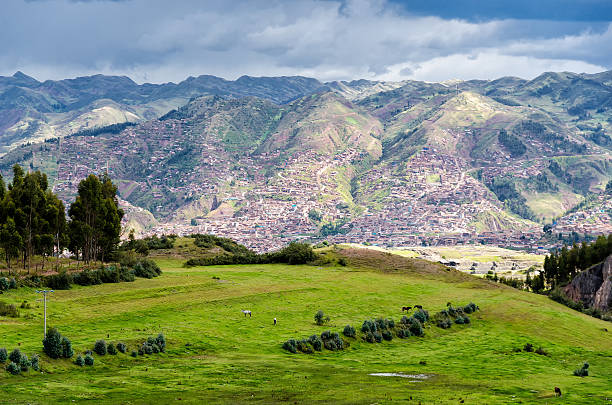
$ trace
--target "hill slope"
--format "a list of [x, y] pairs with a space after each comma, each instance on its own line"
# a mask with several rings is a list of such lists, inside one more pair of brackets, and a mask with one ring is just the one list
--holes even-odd
[[[21, 378], [0, 372], [4, 400], [13, 403], [84, 402], [108, 403], [129, 402], [141, 403], [178, 401], [189, 403], [283, 402], [386, 403], [396, 402], [449, 403], [497, 403], [553, 401], [553, 387], [561, 387], [564, 401], [581, 404], [604, 402], [612, 396], [612, 342], [609, 323], [575, 312], [543, 296], [522, 292], [453, 271], [446, 271], [439, 265], [361, 250], [325, 252], [330, 257], [346, 256], [348, 267], [328, 267], [272, 265], [181, 268], [181, 262], [159, 258], [164, 274], [152, 280], [139, 279], [133, 283], [107, 284], [56, 292], [48, 306], [50, 323], [71, 339], [76, 354], [92, 348], [96, 339], [126, 343], [131, 351], [147, 337], [163, 331], [167, 338], [167, 353], [132, 357], [127, 354], [97, 356], [93, 367], [78, 368], [71, 361], [42, 359], [43, 373], [30, 372]], [[377, 345], [346, 337], [351, 347], [341, 352], [326, 351], [310, 355], [286, 353], [280, 346], [286, 339], [342, 330], [347, 323], [359, 329], [363, 320], [378, 317], [401, 319], [401, 306], [421, 304], [432, 313], [444, 309], [449, 300], [455, 306], [472, 301], [480, 306], [469, 325], [453, 325], [449, 330], [427, 325], [423, 338], [394, 339]], [[22, 317], [1, 322], [2, 347], [19, 347], [26, 353], [40, 352], [42, 307], [22, 310]], [[35, 300], [33, 289], [20, 289], [4, 293], [1, 300], [12, 303]], [[323, 326], [314, 325], [313, 314], [320, 309], [331, 316], [330, 324]], [[542, 347], [549, 355], [514, 351], [528, 343]], [[586, 361], [590, 363], [590, 375], [582, 379], [571, 374]], [[421, 376], [416, 378], [384, 377], [373, 373], [398, 373]], [[242, 316], [241, 309], [252, 310], [252, 318]]]
[[[62, 121], [65, 128], [79, 128], [85, 122], [136, 119], [144, 105], [184, 94], [213, 93], [217, 95], [194, 98], [160, 117], [117, 131], [80, 132], [59, 140], [16, 148], [0, 159], [0, 172], [8, 178], [14, 162], [47, 171], [55, 188], [68, 201], [81, 177], [108, 169], [119, 184], [121, 199], [145, 212], [129, 219], [130, 226], [142, 232], [175, 233], [211, 232], [230, 236], [254, 248], [264, 248], [262, 237], [271, 239], [276, 248], [294, 239], [328, 239], [334, 242], [365, 242], [393, 245], [415, 245], [437, 243], [487, 242], [531, 248], [541, 247], [542, 225], [552, 223], [560, 234], [572, 227], [588, 234], [612, 233], [604, 189], [612, 177], [612, 142], [606, 94], [611, 94], [605, 74], [591, 76], [566, 73], [547, 73], [531, 81], [508, 77], [490, 81], [431, 83], [412, 81], [386, 83], [365, 81], [321, 83], [304, 78], [241, 78], [233, 82], [208, 76], [191, 78], [177, 85], [137, 85], [123, 78], [96, 77], [52, 83], [57, 94], [88, 100], [96, 96], [117, 98], [94, 101], [98, 107]], [[603, 201], [589, 215], [566, 216], [580, 203], [593, 200]], [[39, 89], [33, 79], [20, 75], [9, 79], [12, 87]], [[121, 107], [141, 97], [128, 115]], [[579, 104], [582, 112], [574, 115]]]

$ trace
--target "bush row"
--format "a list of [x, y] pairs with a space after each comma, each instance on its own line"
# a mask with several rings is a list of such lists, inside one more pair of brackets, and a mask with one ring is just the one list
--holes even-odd
[[327, 350], [334, 351], [344, 350], [348, 346], [347, 342], [343, 340], [337, 332], [325, 331], [319, 336], [317, 335], [313, 335], [308, 338], [300, 339], [290, 339], [285, 342], [282, 347], [291, 353], [295, 353], [300, 352], [308, 354], [314, 353], [316, 351], [322, 351], [323, 347]]
[[140, 259], [138, 260], [131, 260], [121, 263], [120, 266], [110, 266], [92, 270], [86, 270], [76, 273], [68, 273], [64, 271], [58, 274], [43, 277], [39, 282], [52, 289], [59, 290], [63, 290], [70, 289], [71, 285], [74, 284], [85, 286], [107, 283], [132, 282], [136, 277], [147, 278], [149, 279], [161, 275], [161, 270], [155, 262], [149, 259]]
[[[150, 337], [142, 343], [137, 351], [133, 351], [132, 355], [135, 353], [141, 355], [165, 352], [166, 346], [166, 340], [164, 335], [161, 333], [156, 337]], [[107, 343], [103, 338], [95, 342], [93, 350], [97, 354], [103, 356], [107, 354], [111, 355], [115, 355], [119, 352], [122, 353], [126, 353], [128, 349], [126, 344], [122, 342], [115, 343]]]
[[4, 277], [0, 277], [0, 291], [6, 291], [10, 289], [16, 289], [17, 287], [17, 283], [15, 279], [16, 278], [7, 279], [9, 278]]
[[471, 323], [471, 321], [467, 314], [472, 314], [480, 308], [476, 304], [472, 303], [462, 307], [453, 307], [449, 302], [447, 305], [447, 309], [441, 311], [435, 314], [432, 319], [436, 326], [443, 329], [447, 329], [451, 327], [453, 323], [458, 324], [467, 324]]
[[24, 353], [21, 352], [19, 348], [15, 349], [9, 354], [5, 348], [0, 348], [0, 363], [8, 363], [5, 368], [6, 371], [12, 374], [16, 375], [22, 372], [27, 372], [31, 368], [36, 371], [39, 371], [40, 368], [39, 363], [39, 358], [37, 354], [33, 354], [30, 358]]
[[275, 252], [260, 254], [250, 251], [240, 251], [230, 254], [223, 254], [211, 257], [189, 259], [184, 265], [186, 267], [220, 265], [243, 264], [259, 264], [284, 263], [292, 265], [297, 264], [305, 264], [314, 261], [317, 257], [312, 248], [309, 244], [293, 242], [280, 250]]

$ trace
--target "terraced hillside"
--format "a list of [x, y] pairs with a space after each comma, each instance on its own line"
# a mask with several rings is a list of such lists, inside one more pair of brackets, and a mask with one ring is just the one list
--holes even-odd
[[[420, 403], [604, 403], [612, 397], [612, 341], [609, 323], [581, 314], [539, 295], [523, 292], [454, 271], [428, 262], [365, 250], [328, 251], [330, 264], [318, 266], [260, 265], [183, 268], [177, 259], [157, 258], [164, 273], [155, 279], [85, 287], [55, 292], [48, 305], [49, 323], [71, 339], [76, 355], [92, 349], [96, 340], [127, 343], [128, 354], [94, 356], [94, 365], [81, 367], [66, 359], [53, 360], [41, 355], [42, 373], [31, 371], [15, 376], [1, 372], [2, 403], [131, 403], [138, 404], [180, 401], [184, 403], [288, 402], [381, 403], [409, 402]], [[382, 317], [400, 321], [402, 306], [420, 304], [432, 314], [447, 307], [449, 301], [456, 306], [475, 302], [481, 309], [470, 316], [471, 324], [442, 329], [428, 323], [423, 337], [396, 338], [380, 343], [365, 343], [359, 330], [363, 320]], [[28, 355], [41, 352], [42, 308], [33, 289], [23, 288], [3, 294], [1, 300], [15, 305], [25, 301], [33, 307], [21, 310], [20, 318], [2, 318], [0, 325], [0, 347], [19, 348]], [[319, 334], [326, 330], [341, 332], [348, 323], [358, 330], [356, 338], [342, 338], [351, 345], [343, 351], [290, 354], [280, 347], [285, 340]], [[138, 348], [145, 338], [163, 332], [167, 338], [166, 353], [130, 357], [129, 352]], [[322, 310], [332, 318], [327, 325], [317, 326], [312, 318], [317, 310]], [[589, 377], [575, 377], [572, 372], [586, 361], [590, 363]], [[545, 351], [546, 355], [520, 350], [528, 343]], [[563, 398], [553, 398], [555, 385], [562, 390]], [[342, 256], [349, 262], [345, 267], [334, 264]], [[375, 375], [381, 373], [399, 374], [410, 378]], [[252, 310], [252, 317], [243, 317], [242, 309]]]

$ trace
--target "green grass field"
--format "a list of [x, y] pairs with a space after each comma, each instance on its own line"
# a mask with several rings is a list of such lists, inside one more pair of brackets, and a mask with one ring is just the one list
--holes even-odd
[[[182, 268], [179, 259], [156, 259], [165, 273], [153, 280], [138, 279], [133, 283], [108, 284], [54, 292], [49, 304], [49, 323], [72, 340], [76, 354], [92, 348], [96, 339], [127, 342], [130, 351], [148, 336], [163, 332], [168, 340], [167, 353], [133, 358], [126, 354], [95, 356], [95, 366], [79, 368], [67, 360], [51, 360], [41, 355], [43, 374], [32, 371], [16, 376], [0, 372], [1, 403], [119, 403], [142, 404], [178, 402], [185, 403], [397, 403], [506, 403], [610, 403], [612, 396], [612, 325], [569, 309], [541, 296], [519, 291], [421, 261], [368, 250], [347, 250], [348, 267], [265, 265]], [[432, 313], [443, 309], [448, 301], [456, 305], [474, 302], [482, 309], [471, 316], [473, 324], [444, 330], [428, 325], [424, 337], [372, 344], [349, 338], [350, 346], [346, 351], [291, 355], [281, 349], [281, 343], [290, 338], [305, 337], [329, 329], [340, 332], [347, 323], [359, 328], [365, 318], [383, 316], [401, 319], [401, 306], [421, 304]], [[18, 346], [28, 354], [42, 351], [42, 308], [33, 289], [24, 288], [0, 295], [1, 301], [19, 304], [25, 299], [34, 306], [16, 319], [0, 318], [0, 346], [11, 350]], [[430, 378], [417, 382], [407, 378], [370, 376], [383, 373], [427, 374]], [[528, 342], [544, 348], [550, 356], [512, 351]], [[332, 317], [329, 326], [315, 326], [312, 315], [320, 308]], [[582, 378], [571, 375], [585, 360], [590, 363], [591, 376]], [[555, 385], [563, 389], [563, 398], [552, 397]], [[254, 317], [245, 319], [240, 309], [250, 309]]]

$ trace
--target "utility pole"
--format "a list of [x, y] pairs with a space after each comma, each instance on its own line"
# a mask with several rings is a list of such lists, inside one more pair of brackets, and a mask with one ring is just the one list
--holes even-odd
[[40, 293], [43, 294], [44, 310], [44, 338], [46, 338], [47, 324], [47, 295], [54, 292], [54, 290], [36, 290], [36, 293]]

